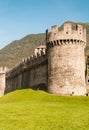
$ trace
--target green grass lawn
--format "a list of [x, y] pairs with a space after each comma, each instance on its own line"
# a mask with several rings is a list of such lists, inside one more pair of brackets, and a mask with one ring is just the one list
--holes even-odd
[[53, 95], [42, 91], [35, 91], [28, 89], [24, 89], [22, 90], [18, 90], [14, 92], [8, 94], [0, 98], [0, 130], [89, 130], [89, 97], [82, 97], [60, 96]]

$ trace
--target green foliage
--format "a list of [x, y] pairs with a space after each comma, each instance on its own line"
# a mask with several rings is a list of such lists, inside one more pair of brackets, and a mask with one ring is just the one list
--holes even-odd
[[1, 50], [0, 51], [0, 66], [5, 66], [9, 67], [9, 68], [13, 66], [22, 60], [22, 59], [27, 57], [28, 56], [32, 55], [34, 52], [34, 50], [37, 46], [45, 44], [45, 34], [33, 34], [29, 35], [25, 37], [20, 40], [14, 41]]
[[35, 91], [27, 89], [25, 90], [18, 90], [14, 92], [7, 94], [0, 99], [0, 130], [88, 130], [89, 128], [89, 97], [84, 97], [80, 96], [78, 97], [64, 96], [60, 96], [49, 94], [45, 92], [41, 91]]

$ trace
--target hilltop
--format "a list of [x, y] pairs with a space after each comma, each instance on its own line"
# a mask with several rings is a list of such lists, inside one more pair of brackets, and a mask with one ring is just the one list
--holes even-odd
[[9, 93], [4, 96], [0, 98], [0, 122], [1, 120], [0, 129], [3, 130], [88, 130], [89, 128], [89, 99], [88, 97], [78, 96], [59, 96], [51, 94], [41, 91], [34, 91], [30, 89], [21, 89], [23, 90], [19, 90]]
[[[30, 34], [19, 40], [14, 41], [9, 44], [1, 50], [0, 51], [0, 66], [6, 66], [10, 68], [12, 67], [19, 62], [24, 58], [33, 54], [35, 48], [40, 45], [44, 45], [45, 43], [45, 33], [41, 34]], [[78, 23], [84, 26], [86, 28], [87, 32], [87, 45], [85, 50], [86, 54], [89, 54], [89, 23]], [[72, 24], [76, 24], [77, 23], [71, 22]], [[63, 25], [59, 28], [60, 29], [61, 29]]]

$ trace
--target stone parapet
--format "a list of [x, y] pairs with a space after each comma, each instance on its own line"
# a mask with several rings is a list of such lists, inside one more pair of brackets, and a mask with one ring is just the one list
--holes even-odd
[[48, 42], [47, 44], [47, 48], [50, 47], [52, 47], [56, 45], [60, 45], [58, 46], [70, 44], [72, 45], [73, 44], [78, 44], [82, 46], [85, 46], [86, 44], [87, 43], [81, 40], [73, 39], [59, 39], [61, 40], [56, 40]]
[[78, 24], [73, 25], [73, 24], [69, 22], [70, 23], [64, 23], [62, 31], [61, 29], [60, 31], [57, 25], [53, 26], [52, 25], [52, 30], [51, 32], [48, 28], [46, 31], [46, 41], [47, 43], [53, 41], [59, 40], [62, 39], [60, 40], [65, 39], [74, 39], [86, 42], [86, 30], [82, 25]]
[[45, 63], [45, 62], [47, 59], [47, 55], [42, 52], [39, 54], [35, 55], [31, 55], [31, 56], [26, 58], [21, 61], [23, 62], [21, 62], [11, 69], [6, 73], [6, 78], [10, 78], [11, 76], [11, 78], [21, 73], [22, 72], [32, 68], [43, 63]]

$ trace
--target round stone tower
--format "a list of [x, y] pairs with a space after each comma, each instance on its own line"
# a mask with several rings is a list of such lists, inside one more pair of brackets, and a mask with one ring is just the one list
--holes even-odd
[[48, 29], [46, 32], [46, 43], [47, 47], [48, 63], [48, 92], [56, 94], [65, 95], [83, 95], [86, 93], [85, 74], [85, 61], [84, 50], [86, 43], [86, 29], [82, 27], [84, 26], [78, 24], [78, 25], [70, 23], [71, 22], [66, 22], [60, 30], [59, 30], [57, 25], [56, 25], [52, 27], [52, 31], [51, 33]]

